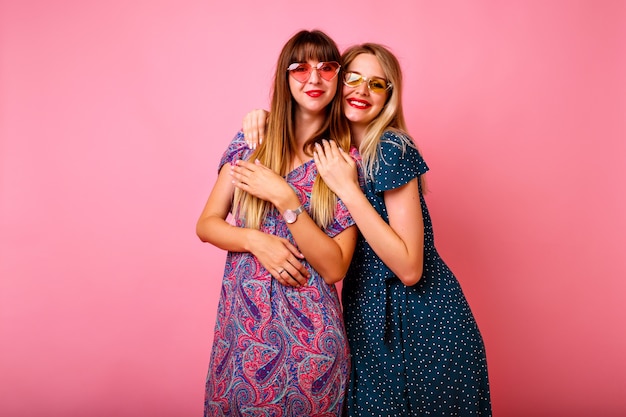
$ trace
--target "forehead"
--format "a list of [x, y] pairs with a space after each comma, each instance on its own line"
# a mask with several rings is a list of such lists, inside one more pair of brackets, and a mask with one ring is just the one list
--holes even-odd
[[356, 56], [350, 63], [347, 68], [347, 71], [357, 72], [365, 76], [374, 76], [384, 78], [385, 74], [383, 69], [379, 61], [376, 56], [367, 53], [363, 53]]

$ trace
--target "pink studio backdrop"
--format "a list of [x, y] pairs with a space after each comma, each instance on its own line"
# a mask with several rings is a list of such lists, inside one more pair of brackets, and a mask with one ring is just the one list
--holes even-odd
[[626, 288], [626, 198], [623, 190], [626, 177], [626, 1], [433, 1], [287, 2], [171, 0], [57, 1], [1, 1], [0, 10], [0, 416], [200, 416], [225, 253], [196, 239], [194, 225], [215, 177], [218, 159], [248, 109], [266, 107], [275, 59], [284, 42], [300, 28], [322, 28], [343, 48], [355, 42], [376, 41], [389, 45], [399, 56], [406, 76], [405, 103], [409, 126], [431, 168], [429, 201], [438, 247], [461, 281], [486, 341], [495, 417], [626, 415], [626, 331], [626, 313], [622, 302]]

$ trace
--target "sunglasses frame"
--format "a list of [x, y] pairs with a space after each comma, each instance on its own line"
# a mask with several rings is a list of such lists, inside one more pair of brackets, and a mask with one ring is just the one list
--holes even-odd
[[[341, 66], [338, 62], [334, 61], [322, 61], [317, 63], [314, 67], [308, 63], [304, 62], [299, 62], [293, 63], [288, 66], [287, 71], [295, 80], [301, 83], [305, 83], [309, 80], [314, 69], [317, 71], [318, 76], [322, 79], [326, 81], [331, 81], [340, 73]], [[338, 65], [336, 69], [333, 76], [329, 79], [327, 79], [320, 73], [320, 69], [326, 64], [333, 64]], [[308, 67], [308, 71], [306, 79], [302, 80], [302, 81], [295, 77], [293, 71], [302, 65]]]
[[[365, 77], [358, 73], [350, 71], [344, 73], [343, 82], [345, 86], [352, 88], [358, 88], [361, 84], [366, 83], [368, 88], [370, 92], [382, 94], [390, 90], [393, 86], [393, 84], [383, 78], [377, 77], [373, 77], [369, 78]], [[386, 88], [381, 90], [372, 88], [371, 83], [373, 80], [384, 81]], [[348, 84], [346, 78], [352, 75], [357, 75], [359, 78], [359, 83], [356, 85], [352, 85]]]

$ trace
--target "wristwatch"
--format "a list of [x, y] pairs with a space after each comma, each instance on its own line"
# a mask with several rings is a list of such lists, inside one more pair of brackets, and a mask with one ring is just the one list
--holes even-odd
[[295, 222], [297, 219], [298, 215], [302, 213], [305, 210], [301, 204], [297, 209], [293, 210], [286, 210], [282, 215], [287, 224], [291, 224]]

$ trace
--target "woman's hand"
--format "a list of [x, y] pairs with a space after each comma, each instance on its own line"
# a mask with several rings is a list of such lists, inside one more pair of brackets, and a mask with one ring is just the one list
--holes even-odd
[[200, 239], [222, 249], [235, 252], [248, 252], [255, 256], [277, 281], [284, 285], [296, 287], [306, 284], [310, 276], [309, 272], [302, 262], [304, 255], [289, 240], [254, 229], [234, 226], [225, 220], [231, 211], [234, 188], [229, 167], [224, 164], [219, 173], [218, 178], [196, 225], [196, 231]]
[[316, 143], [313, 156], [319, 173], [329, 188], [341, 198], [348, 192], [356, 189], [360, 189], [356, 164], [352, 157], [337, 146], [334, 141], [322, 140], [323, 144]]
[[257, 146], [263, 142], [268, 112], [262, 109], [255, 109], [248, 113], [243, 119], [242, 128], [245, 139], [250, 149], [256, 149]]
[[283, 178], [270, 169], [264, 166], [258, 161], [254, 163], [241, 160], [237, 160], [234, 165], [231, 165], [231, 176], [236, 187], [254, 196], [271, 203], [276, 207], [280, 206], [279, 202], [283, 202], [291, 197], [292, 199], [296, 196], [293, 190]]
[[307, 284], [310, 274], [306, 268], [299, 260], [305, 257], [288, 239], [278, 237], [267, 233], [260, 232], [251, 235], [250, 242], [250, 251], [278, 282], [285, 286], [300, 287]]

